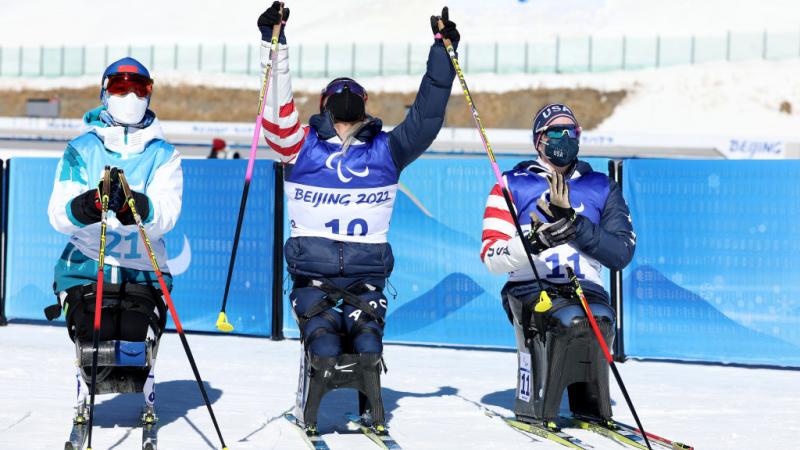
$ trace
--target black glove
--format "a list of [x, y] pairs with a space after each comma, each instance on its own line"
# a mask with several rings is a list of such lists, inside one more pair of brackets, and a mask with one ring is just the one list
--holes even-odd
[[[440, 34], [444, 38], [448, 39], [452, 43], [458, 42], [461, 39], [455, 23], [449, 20], [449, 9], [445, 6], [442, 10], [441, 16], [431, 16], [430, 20], [432, 29], [434, 35]], [[440, 18], [444, 25], [444, 28], [440, 30], [438, 24]]]
[[258, 27], [261, 33], [263, 41], [270, 42], [272, 38], [272, 31], [274, 26], [280, 23], [284, 24], [280, 28], [279, 43], [286, 45], [286, 37], [284, 33], [285, 24], [289, 17], [290, 11], [288, 8], [283, 8], [283, 16], [281, 19], [280, 9], [283, 2], [275, 1], [265, 12], [261, 14], [257, 22]]
[[[118, 212], [127, 207], [125, 200], [124, 190], [122, 188], [119, 177], [119, 170], [114, 166], [110, 171], [110, 177], [109, 202], [108, 206], [110, 211]], [[102, 194], [102, 179], [97, 187], [97, 196], [99, 199]]]
[[89, 225], [101, 221], [101, 206], [97, 189], [92, 189], [73, 198], [70, 203], [70, 211], [74, 219], [85, 225]]
[[[135, 191], [131, 191], [131, 194], [134, 200], [135, 207], [143, 222], [147, 219], [150, 213], [150, 203], [147, 195]], [[116, 212], [116, 216], [122, 225], [132, 225], [136, 223], [132, 212], [127, 203], [126, 203], [123, 208]]]
[[575, 238], [577, 230], [574, 221], [562, 218], [552, 223], [543, 224], [535, 213], [531, 213], [532, 224], [532, 228], [527, 237], [530, 244], [533, 254], [538, 254], [545, 250], [571, 242]]

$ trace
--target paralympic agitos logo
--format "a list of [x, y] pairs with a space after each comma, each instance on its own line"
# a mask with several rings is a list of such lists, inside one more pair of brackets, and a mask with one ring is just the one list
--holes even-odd
[[[326, 160], [325, 166], [330, 169], [334, 169], [333, 164], [334, 160], [336, 160], [336, 169], [338, 178], [344, 183], [350, 182], [353, 178], [345, 175], [342, 170], [342, 157], [345, 152], [342, 151], [332, 153]], [[363, 178], [369, 175], [369, 168], [365, 167], [363, 171], [354, 171], [348, 167], [345, 166], [345, 170], [351, 175], [355, 177]]]

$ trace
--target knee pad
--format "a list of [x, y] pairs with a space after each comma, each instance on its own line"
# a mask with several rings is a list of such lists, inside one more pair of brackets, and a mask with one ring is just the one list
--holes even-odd
[[387, 301], [380, 290], [371, 291], [366, 291], [359, 296], [361, 301], [361, 309], [354, 305], [348, 304], [343, 306], [343, 312], [346, 326], [353, 353], [382, 353], [383, 323], [387, 307]]
[[301, 330], [305, 347], [312, 355], [323, 357], [336, 357], [342, 353], [341, 337], [342, 323], [341, 315], [334, 310], [329, 309], [303, 322]]
[[[548, 318], [547, 322], [548, 330], [559, 330], [579, 328], [583, 329], [587, 332], [592, 333], [586, 314], [582, 305], [572, 300], [557, 298], [553, 304], [553, 308], [548, 313]], [[613, 336], [615, 319], [615, 312], [609, 305], [604, 302], [590, 302], [589, 307], [605, 339]]]
[[372, 321], [353, 329], [353, 330], [350, 336], [354, 353], [369, 353], [378, 354], [382, 353], [382, 343], [383, 331], [377, 323]]

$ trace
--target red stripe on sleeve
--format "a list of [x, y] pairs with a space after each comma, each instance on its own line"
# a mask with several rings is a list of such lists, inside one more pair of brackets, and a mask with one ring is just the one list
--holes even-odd
[[489, 239], [500, 240], [510, 240], [512, 237], [502, 232], [497, 230], [488, 229], [483, 231], [482, 236], [482, 241], [491, 240]]
[[504, 209], [500, 209], [493, 207], [486, 207], [484, 215], [484, 219], [489, 218], [495, 218], [503, 220], [513, 225], [513, 220], [511, 215], [509, 211]]
[[264, 118], [262, 121], [262, 124], [265, 130], [273, 134], [278, 136], [280, 139], [284, 139], [296, 133], [301, 126], [300, 122], [298, 120], [292, 127], [286, 128], [282, 128]]
[[290, 116], [295, 110], [294, 100], [292, 99], [289, 103], [282, 105], [279, 110], [279, 116], [280, 118], [284, 118]]
[[283, 156], [291, 156], [299, 152], [303, 145], [305, 140], [305, 136], [309, 132], [309, 128], [304, 128], [304, 137], [300, 141], [293, 145], [288, 147], [284, 147], [272, 142], [265, 138], [268, 145], [275, 151]]

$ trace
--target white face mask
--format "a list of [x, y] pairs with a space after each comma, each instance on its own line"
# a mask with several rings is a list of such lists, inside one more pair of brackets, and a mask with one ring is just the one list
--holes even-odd
[[107, 109], [116, 122], [126, 125], [135, 125], [142, 121], [146, 112], [149, 102], [147, 98], [139, 98], [135, 93], [131, 92], [124, 96], [108, 95], [107, 100]]

